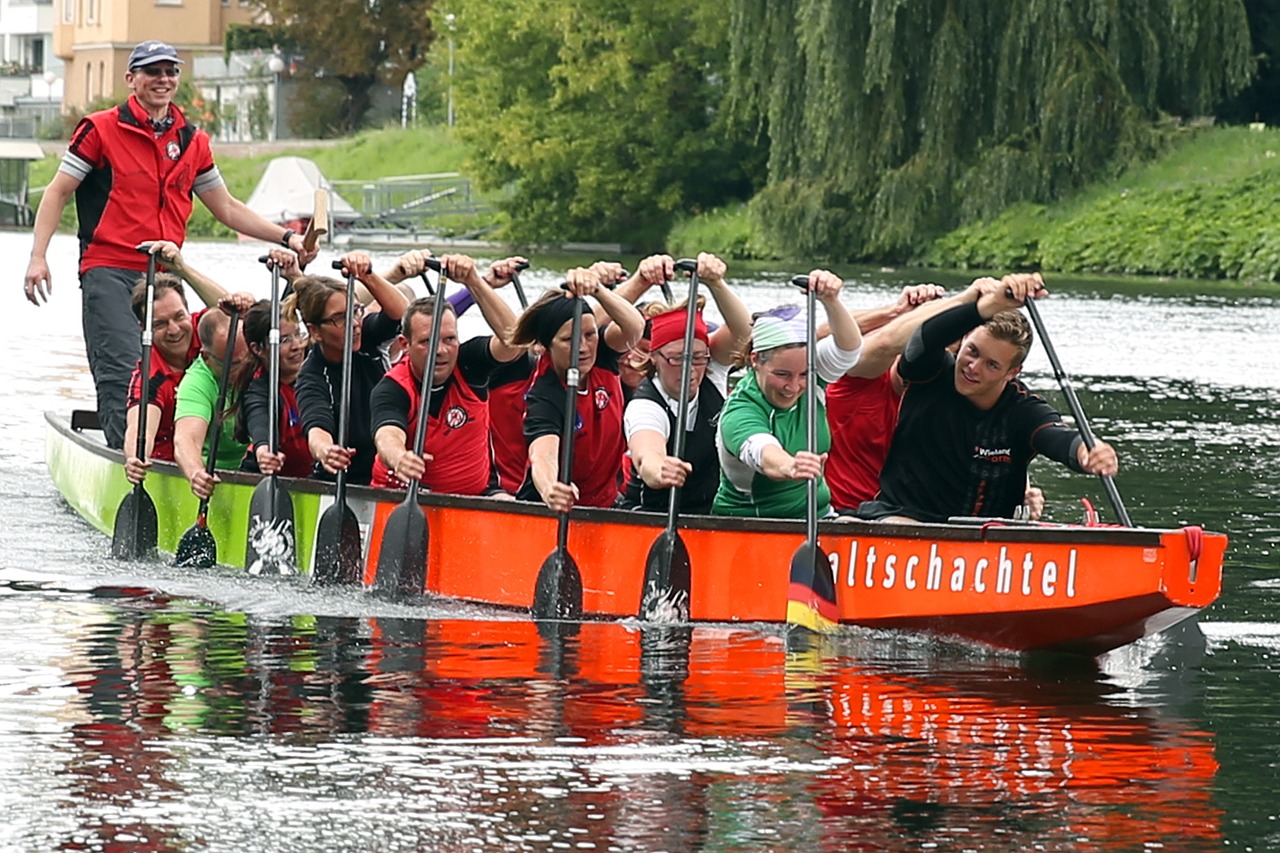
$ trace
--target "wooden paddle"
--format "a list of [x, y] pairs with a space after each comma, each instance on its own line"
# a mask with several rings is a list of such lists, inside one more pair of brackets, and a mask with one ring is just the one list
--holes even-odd
[[329, 232], [329, 200], [328, 193], [324, 188], [314, 190], [313, 214], [304, 234], [304, 251], [309, 252], [314, 250], [321, 237]]
[[[208, 498], [201, 498], [196, 521], [183, 535], [178, 543], [172, 565], [187, 568], [211, 568], [217, 563], [217, 543], [207, 526]], [[222, 373], [216, 402], [211, 417], [207, 439], [206, 472], [212, 477], [216, 466], [217, 452], [222, 426], [222, 416], [229, 384], [236, 339], [239, 331], [239, 312], [233, 309], [231, 315], [223, 357]]]
[[[536, 580], [531, 615], [537, 620], [556, 619], [577, 620], [582, 614], [582, 584], [580, 570], [567, 548], [569, 512], [559, 512], [556, 549], [546, 558], [540, 567]], [[571, 361], [566, 373], [566, 395], [564, 420], [560, 441], [559, 483], [570, 484], [572, 479], [575, 431], [577, 416], [577, 393], [580, 379], [578, 363], [581, 342], [583, 301], [579, 296], [574, 300], [570, 347]]]
[[[315, 561], [312, 580], [317, 585], [354, 584], [361, 582], [362, 540], [358, 522], [346, 499], [346, 470], [337, 473], [334, 501], [321, 515], [317, 523], [315, 545]], [[350, 390], [353, 354], [352, 350], [355, 295], [355, 276], [350, 270], [347, 274], [343, 354], [339, 400], [337, 445], [346, 447], [350, 404]], [[332, 262], [333, 269], [341, 270], [343, 266], [340, 259]]]
[[[806, 539], [794, 554], [791, 562], [787, 612], [787, 623], [816, 631], [829, 631], [835, 626], [835, 595], [833, 575], [829, 558], [818, 544], [817, 519], [818, 482], [816, 477], [806, 481]], [[809, 276], [799, 275], [792, 278], [791, 284], [805, 289], [807, 317], [805, 414], [806, 418], [806, 450], [810, 453], [817, 453], [817, 405], [818, 379], [816, 371], [816, 295], [811, 286]]]
[[[419, 478], [413, 478], [408, 485], [405, 498], [388, 517], [383, 531], [382, 542], [372, 588], [375, 593], [392, 598], [421, 595], [425, 589], [429, 529], [424, 511], [417, 501], [421, 482]], [[419, 458], [423, 455], [434, 373], [445, 306], [446, 279], [438, 258], [427, 258], [427, 267], [440, 273], [439, 284], [435, 292], [428, 351], [421, 381], [419, 403], [412, 450]]]
[[[115, 559], [132, 560], [151, 555], [156, 550], [158, 525], [156, 506], [141, 482], [136, 483], [119, 505], [114, 523], [110, 555]], [[146, 283], [146, 300], [143, 326], [141, 331], [140, 396], [137, 424], [136, 458], [146, 461], [148, 394], [153, 336], [152, 326], [155, 279], [157, 259], [151, 252], [152, 243], [145, 243], [137, 246], [137, 251], [147, 254]]]
[[[1095, 436], [1089, 425], [1081, 404], [1048, 336], [1034, 298], [1027, 298], [1024, 304], [1051, 363], [1054, 374], [1067, 401], [1078, 430], [1086, 447], [1091, 450], [1098, 444]], [[1107, 475], [1099, 475], [1117, 518], [1126, 527], [1132, 527], [1133, 524], [1112, 477]]]
[[[671, 487], [669, 497], [666, 527], [653, 543], [647, 555], [639, 618], [659, 622], [686, 622], [689, 616], [691, 569], [688, 552], [677, 528], [681, 487]], [[688, 258], [675, 261], [674, 270], [688, 273], [690, 278], [676, 420], [674, 454], [683, 460], [685, 449], [689, 398], [698, 289], [697, 260]]]
[[[295, 530], [292, 499], [287, 489], [276, 474], [272, 473], [259, 481], [251, 497], [246, 545], [246, 568], [251, 575], [290, 575], [296, 573]], [[280, 386], [279, 363], [280, 337], [280, 313], [279, 266], [271, 262], [271, 325], [268, 341], [268, 453], [275, 454], [278, 449]], [[259, 262], [269, 262], [269, 256], [262, 256]]]

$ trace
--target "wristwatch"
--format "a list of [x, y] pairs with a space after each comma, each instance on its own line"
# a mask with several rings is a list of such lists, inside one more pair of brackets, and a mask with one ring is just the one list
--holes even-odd
[[298, 232], [292, 229], [287, 229], [283, 234], [280, 240], [281, 245], [286, 248], [290, 248], [290, 241], [293, 236], [300, 236]]

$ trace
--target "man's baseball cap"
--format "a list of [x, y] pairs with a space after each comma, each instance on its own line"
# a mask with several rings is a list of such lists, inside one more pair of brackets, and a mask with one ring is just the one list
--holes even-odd
[[129, 58], [128, 68], [131, 69], [164, 61], [182, 64], [183, 60], [179, 58], [174, 47], [167, 43], [160, 41], [146, 41], [138, 44], [132, 51]]

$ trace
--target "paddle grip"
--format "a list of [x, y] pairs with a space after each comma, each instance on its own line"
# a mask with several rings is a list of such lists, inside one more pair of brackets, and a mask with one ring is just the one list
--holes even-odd
[[691, 274], [697, 270], [697, 260], [690, 258], [682, 258], [674, 262], [674, 268], [676, 271]]
[[149, 241], [136, 245], [135, 250], [143, 254], [151, 254], [152, 247], [154, 246], [154, 242]]
[[524, 271], [530, 268], [530, 262], [526, 261], [519, 261], [515, 266], [515, 271], [520, 272]]
[[809, 286], [810, 276], [806, 274], [800, 274], [792, 277], [789, 282], [790, 285], [800, 288], [802, 290], [808, 290]]

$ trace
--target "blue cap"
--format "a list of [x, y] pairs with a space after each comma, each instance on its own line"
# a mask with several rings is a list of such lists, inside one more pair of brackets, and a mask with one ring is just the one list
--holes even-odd
[[164, 61], [182, 64], [183, 62], [178, 56], [174, 47], [167, 43], [160, 41], [146, 41], [138, 44], [132, 51], [129, 58], [128, 68], [131, 70], [135, 68]]

